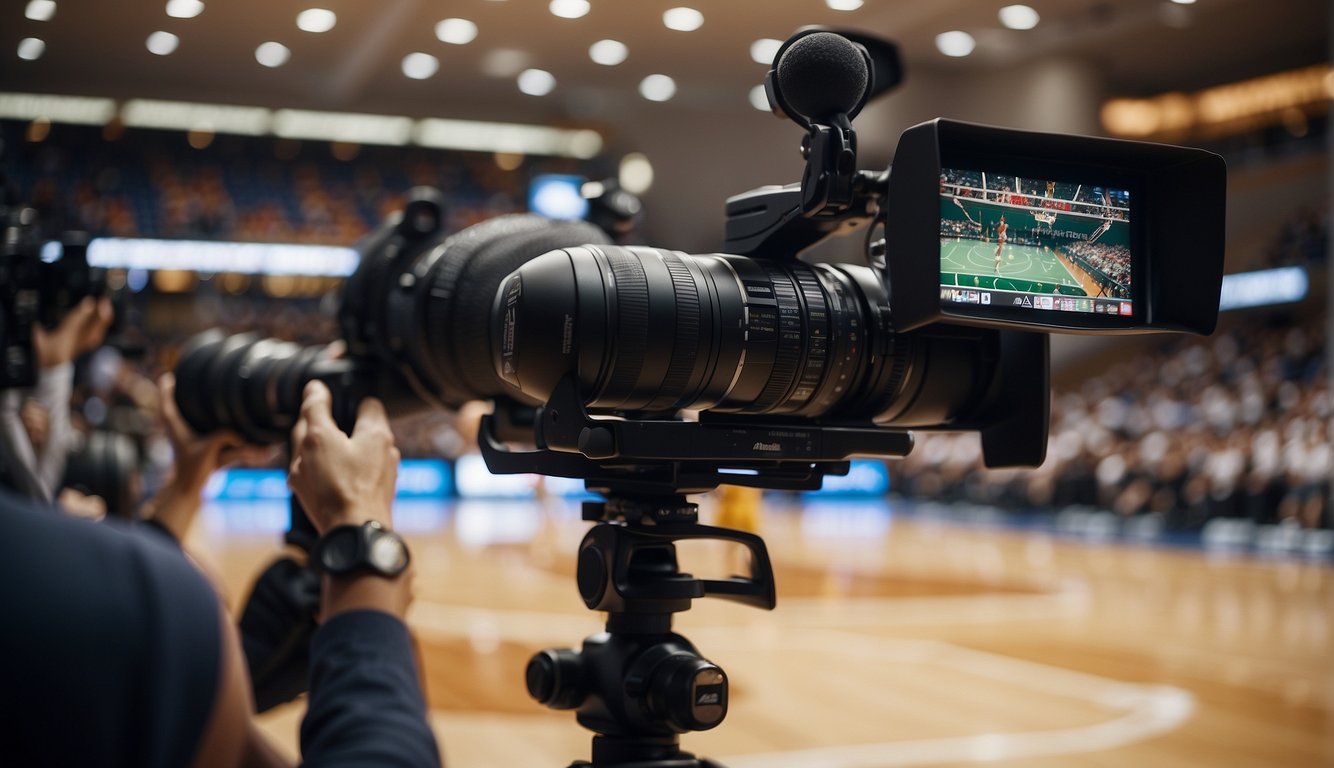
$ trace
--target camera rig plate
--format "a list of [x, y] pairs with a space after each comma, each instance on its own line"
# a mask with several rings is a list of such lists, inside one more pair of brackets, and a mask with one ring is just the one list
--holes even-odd
[[[573, 371], [560, 380], [546, 404], [532, 411], [497, 403], [497, 413], [482, 419], [478, 445], [490, 471], [503, 474], [534, 473], [585, 479], [589, 489], [672, 494], [702, 492], [727, 484], [786, 490], [819, 490], [824, 476], [846, 474], [853, 455], [904, 456], [911, 452], [912, 435], [875, 426], [824, 425], [807, 421], [792, 424], [721, 414], [702, 414], [699, 424], [672, 418], [591, 417], [582, 403], [577, 376]], [[504, 443], [507, 438], [537, 445], [534, 450], [513, 450]]]

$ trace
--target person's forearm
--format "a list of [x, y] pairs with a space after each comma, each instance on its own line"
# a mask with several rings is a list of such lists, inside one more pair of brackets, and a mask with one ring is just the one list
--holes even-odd
[[73, 376], [73, 363], [66, 362], [52, 367], [42, 369], [33, 397], [48, 412], [49, 424], [47, 438], [36, 460], [36, 473], [48, 495], [53, 496], [62, 482], [69, 452], [74, 438], [70, 418]]
[[[313, 768], [372, 765], [396, 768], [439, 767], [439, 752], [431, 729], [406, 626], [399, 619], [383, 611], [350, 609], [328, 618], [314, 636], [311, 646], [310, 690], [308, 711], [300, 729], [304, 765]], [[325, 603], [336, 605], [356, 592], [345, 592]]]

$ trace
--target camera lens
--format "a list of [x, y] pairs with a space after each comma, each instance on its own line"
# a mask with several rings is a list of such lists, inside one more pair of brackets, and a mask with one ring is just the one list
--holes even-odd
[[194, 338], [188, 343], [176, 368], [176, 402], [183, 417], [193, 430], [202, 434], [222, 429], [234, 430], [250, 443], [263, 444], [280, 442], [286, 438], [295, 423], [300, 406], [302, 388], [310, 378], [310, 368], [324, 356], [322, 347], [303, 347], [293, 343], [246, 334], [227, 336], [218, 331], [209, 331]]
[[[607, 241], [606, 235], [593, 225], [578, 221], [553, 221], [534, 215], [501, 216], [444, 237], [442, 231], [444, 217], [440, 193], [427, 187], [413, 190], [404, 210], [360, 245], [361, 262], [344, 287], [337, 316], [347, 348], [347, 367], [376, 376], [373, 392], [396, 416], [429, 403], [457, 407], [468, 401], [496, 396], [506, 389], [493, 373], [487, 326], [496, 286], [511, 272], [535, 256], [559, 247]], [[322, 347], [304, 347], [251, 334], [230, 336], [212, 330], [189, 342], [177, 366], [177, 402], [186, 421], [200, 434], [227, 428], [258, 444], [284, 440], [296, 420], [304, 386], [317, 365], [328, 374]]]
[[881, 277], [868, 267], [754, 259], [728, 255], [693, 255], [652, 248], [591, 246], [552, 251], [522, 266], [501, 285], [492, 308], [493, 364], [497, 375], [531, 399], [545, 400], [565, 373], [576, 371], [587, 407], [607, 411], [670, 411], [687, 407], [735, 414], [867, 420], [882, 424], [946, 424], [978, 400], [990, 379], [992, 335], [980, 331], [897, 334], [892, 330], [887, 296]]

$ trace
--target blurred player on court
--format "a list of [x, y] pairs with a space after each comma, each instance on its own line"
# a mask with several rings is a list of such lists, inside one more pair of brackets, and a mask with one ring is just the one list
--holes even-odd
[[1004, 215], [1001, 215], [997, 229], [998, 245], [995, 254], [995, 274], [999, 276], [999, 270], [1001, 263], [1001, 254], [1006, 241], [1006, 234], [1008, 225], [1006, 224]]

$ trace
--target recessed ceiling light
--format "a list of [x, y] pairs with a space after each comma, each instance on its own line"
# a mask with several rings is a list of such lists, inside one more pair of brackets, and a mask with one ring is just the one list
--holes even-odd
[[436, 57], [426, 53], [418, 52], [413, 52], [404, 57], [402, 61], [402, 70], [404, 75], [412, 79], [422, 80], [432, 77], [439, 69], [439, 61]]
[[952, 57], [966, 57], [975, 49], [975, 39], [968, 33], [956, 30], [947, 32], [937, 35], [935, 40], [937, 49], [944, 55]]
[[166, 4], [166, 11], [167, 15], [174, 18], [187, 19], [199, 16], [204, 11], [204, 3], [199, 0], [169, 0]]
[[145, 43], [148, 50], [155, 55], [164, 56], [171, 54], [176, 50], [179, 44], [179, 38], [175, 35], [171, 33], [163, 31], [156, 31], [149, 35]]
[[314, 33], [323, 33], [332, 29], [336, 24], [337, 18], [335, 13], [329, 10], [321, 8], [310, 8], [298, 14], [296, 22], [298, 28], [304, 31]]
[[56, 2], [53, 0], [30, 0], [25, 9], [25, 17], [31, 20], [43, 22], [48, 21], [54, 16], [56, 9]]
[[1039, 15], [1036, 10], [1026, 5], [1015, 4], [1003, 7], [998, 12], [999, 19], [1005, 27], [1016, 30], [1028, 30], [1036, 27], [1040, 19]]
[[549, 7], [550, 12], [554, 15], [562, 18], [573, 19], [582, 17], [589, 13], [591, 7], [588, 0], [551, 0]]
[[852, 11], [860, 9], [864, 5], [864, 0], [826, 0], [826, 4], [830, 9], [840, 11]]
[[42, 39], [28, 37], [21, 40], [18, 45], [17, 50], [17, 54], [19, 58], [30, 61], [36, 60], [42, 56], [45, 50], [46, 44]]
[[782, 44], [781, 40], [765, 38], [757, 40], [752, 43], [750, 47], [750, 53], [752, 60], [759, 64], [772, 65], [776, 56]]
[[589, 56], [593, 62], [607, 66], [613, 66], [624, 62], [628, 56], [628, 47], [617, 40], [606, 39], [594, 43], [589, 49]]
[[704, 23], [703, 13], [695, 9], [686, 7], [676, 7], [663, 12], [663, 24], [673, 30], [686, 32], [698, 30]]
[[261, 65], [272, 68], [283, 66], [290, 58], [290, 50], [285, 46], [277, 42], [269, 41], [258, 46], [255, 52], [256, 59]]
[[675, 95], [677, 87], [675, 82], [671, 77], [661, 74], [653, 74], [644, 78], [639, 85], [639, 91], [643, 97], [651, 101], [660, 102], [668, 101]]
[[460, 18], [447, 18], [436, 24], [435, 33], [440, 41], [451, 44], [462, 45], [472, 42], [478, 36], [478, 27], [474, 22]]
[[771, 112], [772, 110], [764, 85], [756, 85], [749, 90], [749, 103], [756, 109], [765, 112]]
[[534, 96], [543, 96], [551, 92], [556, 87], [556, 78], [549, 72], [538, 69], [526, 69], [517, 76], [517, 84], [520, 91], [526, 94]]
[[1175, 4], [1186, 5], [1194, 4], [1197, 0], [1172, 0]]

